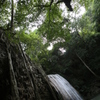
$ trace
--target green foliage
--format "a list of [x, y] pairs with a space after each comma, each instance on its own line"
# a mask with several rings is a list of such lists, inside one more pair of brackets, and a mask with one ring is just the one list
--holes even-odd
[[100, 4], [99, 0], [95, 0], [94, 2], [93, 11], [93, 20], [95, 24], [95, 27], [96, 31], [100, 32], [100, 16], [99, 18], [100, 14]]
[[29, 24], [35, 21], [40, 14], [42, 9], [38, 9], [38, 7], [33, 7], [38, 3], [33, 1], [33, 0], [28, 1], [26, 0], [22, 0], [24, 1], [19, 0], [17, 3], [17, 6], [15, 16], [15, 23], [17, 27], [23, 27], [24, 29], [29, 27]]
[[[40, 56], [42, 57], [38, 56], [41, 62], [40, 62], [47, 74], [58, 73], [64, 75], [81, 93], [86, 94], [90, 92], [92, 85], [90, 87], [91, 82], [96, 79], [91, 73], [83, 64], [77, 56], [76, 54], [78, 54], [83, 60], [90, 68], [93, 71], [98, 75], [100, 76], [99, 69], [100, 71], [100, 47], [99, 45], [100, 41], [100, 37], [99, 28], [100, 30], [99, 21], [100, 17], [99, 16], [99, 11], [100, 5], [98, 0], [95, 1], [95, 2], [92, 0], [90, 4], [86, 4], [90, 1], [88, 1], [84, 4], [90, 6], [88, 7], [86, 12], [82, 17], [78, 18], [77, 18], [72, 22], [65, 24], [58, 24], [56, 22], [57, 27], [56, 27], [51, 24], [53, 26], [47, 29], [46, 28], [47, 24], [44, 24], [48, 21], [45, 21], [40, 28], [39, 31], [43, 32], [44, 35], [49, 41], [53, 39], [56, 40], [57, 37], [63, 38], [64, 40], [64, 42], [61, 41], [56, 43], [51, 51], [47, 51], [49, 52]], [[66, 51], [64, 54], [61, 50], [60, 52], [60, 48], [64, 48]], [[62, 28], [63, 25], [64, 25], [68, 26], [64, 29], [65, 28]], [[52, 35], [50, 34], [54, 33], [57, 32], [57, 34]], [[68, 33], [70, 34], [69, 38], [68, 38]], [[60, 32], [61, 32], [62, 35], [59, 35]], [[64, 36], [66, 36], [67, 38], [66, 40]], [[56, 29], [60, 29], [58, 30], [60, 31], [56, 30]], [[71, 29], [73, 30], [70, 31], [70, 28]], [[59, 25], [61, 25], [62, 26], [60, 27]], [[64, 30], [69, 30], [68, 31], [66, 31]], [[60, 30], [63, 30], [62, 32]], [[63, 31], [65, 31], [65, 33], [64, 33]], [[48, 31], [50, 30], [51, 32]], [[41, 59], [43, 58], [44, 60]], [[92, 3], [92, 7], [91, 5]], [[67, 35], [63, 35], [65, 34]], [[84, 1], [85, 3], [85, 0]]]
[[[73, 0], [72, 4], [74, 9], [74, 12], [70, 13], [71, 12], [66, 12], [65, 16], [62, 15], [63, 11], [62, 12], [60, 4], [56, 5], [54, 2], [50, 7], [50, 1], [46, 0], [17, 0], [14, 4], [14, 17], [13, 15], [14, 21], [13, 20], [14, 27], [14, 31], [8, 31], [7, 26], [9, 26], [8, 23], [11, 23], [11, 2], [10, 0], [6, 0], [3, 4], [0, 0], [0, 29], [2, 26], [8, 38], [12, 41], [13, 43], [15, 38], [19, 38], [20, 41], [24, 51], [35, 63], [40, 63], [46, 72], [48, 74], [52, 73], [56, 73], [61, 74], [68, 78], [81, 92], [85, 92], [86, 87], [88, 87], [89, 83], [93, 78], [89, 79], [92, 75], [82, 63], [76, 55], [76, 53], [80, 56], [93, 71], [99, 75], [100, 65], [99, 60], [100, 62], [100, 49], [99, 45], [100, 41], [100, 4], [99, 0]], [[79, 9], [82, 5], [86, 8], [86, 12], [82, 17], [78, 17], [74, 16], [74, 13], [76, 14], [78, 13]], [[54, 44], [53, 45], [53, 49], [50, 51], [46, 49], [50, 43]], [[33, 32], [29, 30], [34, 27], [36, 25], [38, 29]], [[87, 83], [85, 86], [84, 83], [84, 79]], [[65, 49], [64, 53], [61, 49]], [[12, 33], [17, 33], [14, 35], [10, 33]], [[83, 88], [79, 87], [83, 86]]]
[[72, 1], [77, 2], [82, 6], [84, 6], [87, 10], [89, 6], [90, 8], [91, 2], [93, 5], [94, 1], [95, 0], [76, 0], [78, 1], [74, 0]]
[[7, 23], [9, 22], [10, 12], [11, 8], [10, 7], [10, 2], [7, 0], [4, 2], [2, 1], [4, 0], [1, 0], [0, 3], [0, 27], [2, 27], [6, 28]]
[[38, 59], [37, 57], [38, 53], [40, 53], [43, 48], [42, 39], [38, 34], [35, 33], [38, 31], [30, 32], [30, 34], [25, 33], [25, 31], [20, 32], [22, 33], [17, 34], [21, 42], [22, 46], [24, 50], [33, 61], [34, 59], [37, 63]]

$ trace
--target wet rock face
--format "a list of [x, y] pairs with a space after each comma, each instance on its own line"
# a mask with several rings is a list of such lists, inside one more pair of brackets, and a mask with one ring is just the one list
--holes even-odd
[[[23, 53], [19, 44], [16, 44], [10, 43], [8, 40], [1, 38], [5, 36], [3, 34], [0, 30], [0, 100], [58, 100], [54, 98], [52, 91], [46, 79], [40, 70], [37, 66], [33, 65], [28, 57]], [[8, 48], [7, 50], [7, 45], [9, 45]], [[12, 69], [10, 68], [11, 66], [13, 67]], [[7, 55], [10, 54], [10, 56]]]

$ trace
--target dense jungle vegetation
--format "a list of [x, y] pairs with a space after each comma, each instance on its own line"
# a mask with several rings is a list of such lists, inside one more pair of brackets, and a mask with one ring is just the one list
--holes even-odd
[[[54, 0], [54, 2], [51, 1], [53, 0], [1, 0], [0, 3], [0, 32], [1, 30], [5, 31], [5, 35], [11, 43], [17, 44], [20, 41], [22, 47], [24, 52], [27, 54], [34, 64], [41, 64], [46, 74], [53, 74], [57, 73], [61, 75], [67, 79], [79, 92], [84, 98], [88, 100], [100, 93], [100, 39], [100, 1], [98, 0], [72, 0], [70, 4], [73, 10], [74, 11], [70, 11], [70, 8], [63, 3], [57, 3], [58, 0]], [[47, 49], [51, 47], [52, 44], [52, 46], [51, 51]], [[83, 9], [85, 9], [84, 13], [82, 13]], [[0, 57], [2, 56], [1, 54]]]

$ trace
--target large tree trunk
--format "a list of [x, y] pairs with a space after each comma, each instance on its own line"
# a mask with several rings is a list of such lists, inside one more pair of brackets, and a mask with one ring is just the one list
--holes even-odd
[[30, 59], [26, 56], [21, 47], [20, 43], [16, 43], [16, 44], [11, 42], [5, 35], [4, 31], [0, 29], [0, 100], [57, 100], [55, 94], [55, 93], [52, 88], [46, 75], [42, 69], [42, 68], [33, 64]]

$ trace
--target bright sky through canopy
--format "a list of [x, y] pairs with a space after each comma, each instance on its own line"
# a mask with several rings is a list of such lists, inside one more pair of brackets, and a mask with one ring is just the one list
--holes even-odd
[[[77, 18], [83, 15], [85, 12], [86, 11], [84, 7], [80, 7], [79, 9], [79, 13], [78, 14], [74, 14], [76, 13], [74, 12], [69, 13], [73, 16], [77, 16], [75, 17]], [[68, 13], [67, 12], [66, 6], [63, 4], [61, 4], [61, 7], [63, 11], [64, 11], [62, 15], [66, 17]], [[53, 46], [52, 42], [51, 44], [50, 42], [50, 46], [46, 49], [51, 50], [52, 50]]]

